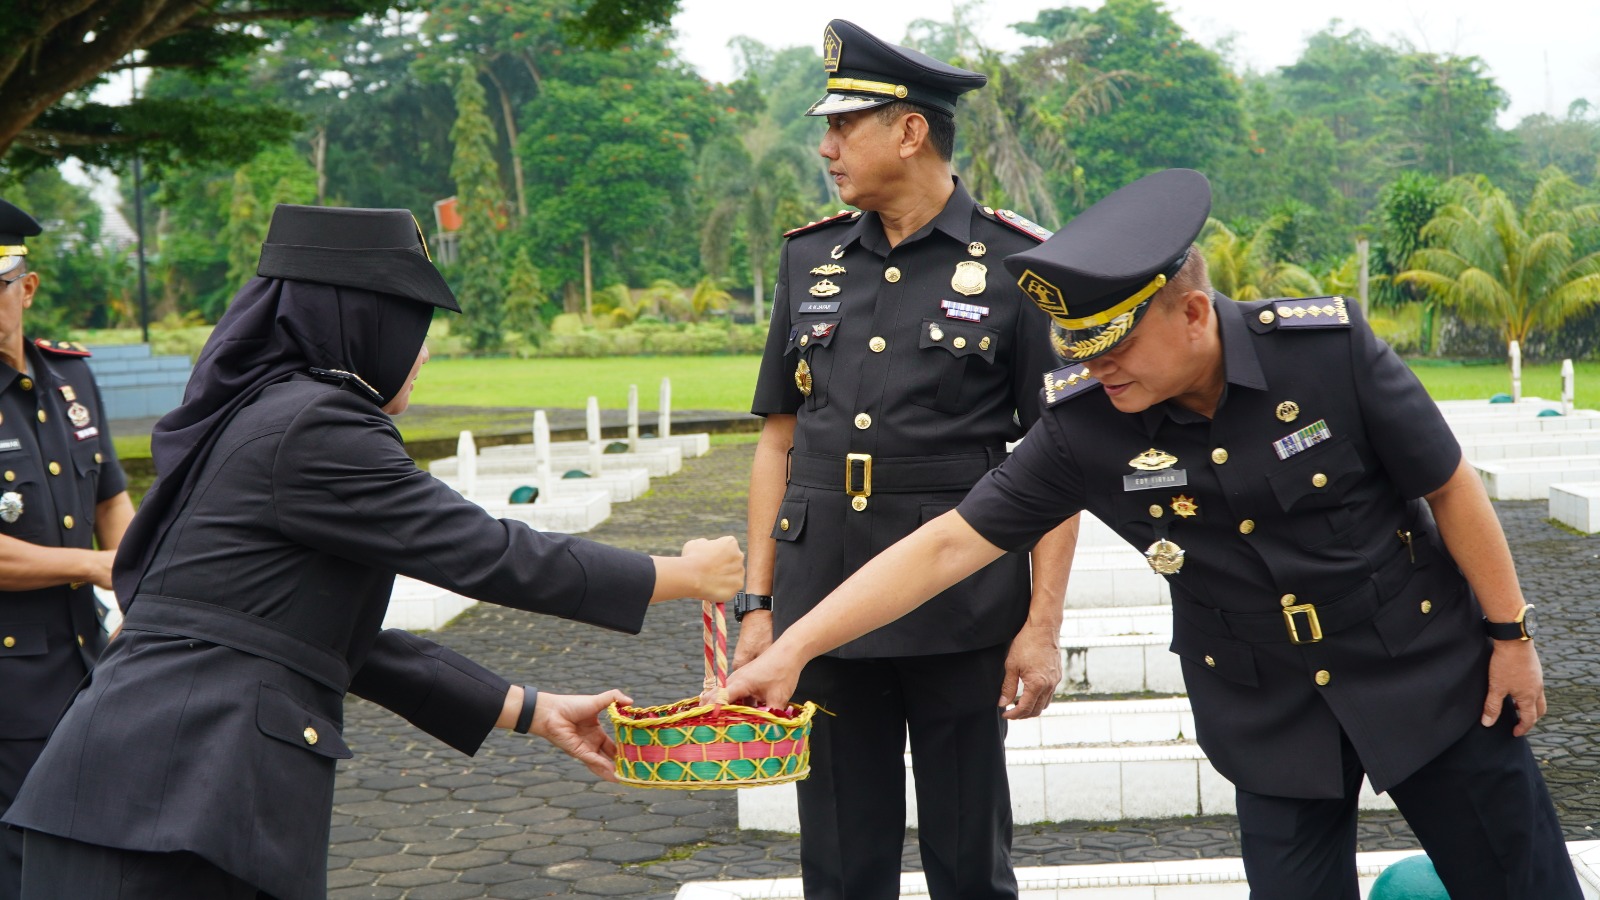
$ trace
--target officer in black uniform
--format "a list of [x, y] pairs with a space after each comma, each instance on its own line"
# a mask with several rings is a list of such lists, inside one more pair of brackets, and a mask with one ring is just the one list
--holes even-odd
[[[823, 34], [828, 93], [808, 111], [829, 121], [820, 149], [844, 201], [859, 208], [788, 232], [779, 271], [770, 332], [751, 411], [766, 418], [751, 479], [747, 589], [735, 602], [742, 624], [735, 665], [746, 663], [873, 555], [956, 504], [1037, 417], [1037, 379], [1056, 364], [1048, 342], [1048, 320], [997, 270], [996, 259], [1037, 244], [1048, 232], [1012, 213], [978, 205], [951, 173], [956, 98], [987, 79], [876, 38], [848, 22], [835, 19]], [[1035, 550], [1032, 585], [1026, 546], [1000, 559], [905, 620], [855, 641], [808, 666], [801, 692], [833, 713], [814, 724], [810, 778], [799, 784], [803, 877], [809, 898], [898, 897], [904, 826], [904, 750], [909, 729], [916, 779], [921, 851], [933, 898], [1015, 897], [1009, 857], [1011, 818], [1003, 751], [1004, 719], [1037, 715], [1048, 703], [1060, 676], [1058, 633], [1075, 521]]]
[[[93, 585], [110, 588], [112, 559], [133, 511], [103, 415], [98, 388], [84, 359], [90, 354], [79, 344], [24, 338], [24, 311], [32, 305], [41, 277], [28, 266], [25, 239], [42, 233], [38, 222], [17, 207], [0, 199], [0, 686], [0, 816], [7, 810], [63, 708], [105, 644]], [[17, 897], [20, 889], [22, 835], [0, 827], [0, 900]]]
[[1398, 803], [1455, 900], [1576, 900], [1580, 895], [1548, 793], [1523, 736], [1546, 708], [1531, 622], [1501, 529], [1480, 483], [1432, 400], [1399, 358], [1370, 331], [1357, 305], [1341, 297], [1237, 303], [1212, 291], [1194, 240], [1209, 213], [1210, 188], [1199, 172], [1171, 170], [1144, 178], [1101, 201], [1040, 247], [1005, 260], [1010, 273], [1061, 329], [1061, 348], [1074, 363], [1045, 377], [1046, 413], [1006, 464], [975, 487], [961, 506], [868, 566], [729, 685], [730, 694], [781, 701], [805, 657], [893, 617], [1010, 547], [1024, 546], [1069, 515], [1088, 508], [1138, 548], [1172, 586], [1175, 651], [1180, 655], [1201, 744], [1218, 770], [1235, 783], [1246, 868], [1254, 900], [1354, 900], [1359, 896], [1354, 862], [1357, 795], [1363, 774]]

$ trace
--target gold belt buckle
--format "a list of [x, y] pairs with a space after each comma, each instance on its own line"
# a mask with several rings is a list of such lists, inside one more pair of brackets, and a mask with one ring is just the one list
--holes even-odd
[[[872, 490], [872, 455], [853, 453], [846, 456], [845, 491], [846, 495], [853, 497], [870, 497]], [[862, 464], [862, 480], [860, 489], [855, 488], [855, 466], [858, 462]]]
[[[1282, 608], [1282, 614], [1286, 624], [1291, 644], [1303, 644], [1321, 642], [1323, 634], [1318, 616], [1314, 605], [1307, 603]], [[1296, 625], [1295, 614], [1306, 613], [1310, 630], [1310, 635], [1308, 639], [1301, 638]]]

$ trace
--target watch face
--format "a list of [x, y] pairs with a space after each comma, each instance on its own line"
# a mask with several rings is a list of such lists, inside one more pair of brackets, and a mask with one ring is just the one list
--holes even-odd
[[1531, 606], [1524, 612], [1522, 620], [1523, 633], [1529, 638], [1535, 637], [1537, 630], [1536, 612]]

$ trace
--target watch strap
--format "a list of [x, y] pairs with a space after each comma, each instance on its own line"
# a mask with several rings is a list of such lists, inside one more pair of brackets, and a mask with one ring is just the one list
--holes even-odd
[[751, 594], [741, 591], [735, 595], [733, 607], [736, 621], [742, 621], [746, 613], [758, 610], [772, 611], [773, 605], [773, 597], [769, 595]]
[[526, 735], [529, 731], [537, 704], [538, 691], [530, 686], [523, 686], [524, 695], [523, 703], [513, 730], [517, 733]]

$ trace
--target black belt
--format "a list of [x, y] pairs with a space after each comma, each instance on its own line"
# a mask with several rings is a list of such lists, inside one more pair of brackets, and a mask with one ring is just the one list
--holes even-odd
[[1397, 552], [1364, 581], [1324, 602], [1317, 602], [1310, 596], [1296, 598], [1313, 601], [1293, 604], [1274, 612], [1244, 613], [1220, 610], [1193, 603], [1174, 603], [1174, 612], [1209, 633], [1220, 633], [1248, 643], [1315, 643], [1323, 637], [1369, 620], [1405, 583], [1414, 570], [1410, 549]]
[[968, 490], [991, 469], [999, 465], [1007, 457], [1003, 449], [976, 453], [919, 457], [873, 457], [867, 454], [849, 454], [845, 456], [797, 451], [790, 451], [788, 483], [802, 487], [841, 491], [852, 496], [869, 496], [873, 493], [915, 493]]
[[206, 641], [275, 662], [342, 694], [347, 690], [350, 680], [347, 662], [334, 651], [310, 643], [281, 625], [262, 618], [209, 603], [158, 595], [138, 594], [130, 605], [122, 626], [124, 630], [176, 635]]

